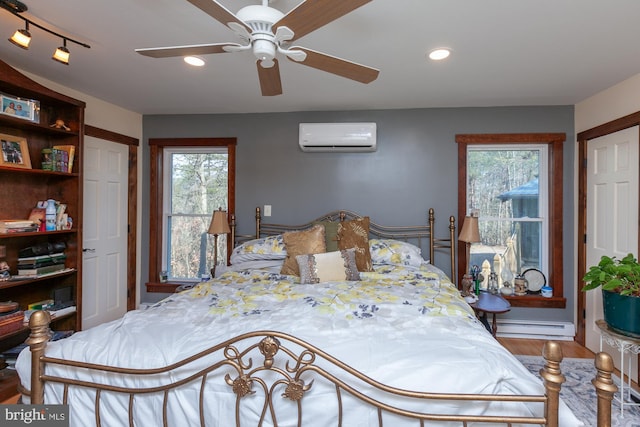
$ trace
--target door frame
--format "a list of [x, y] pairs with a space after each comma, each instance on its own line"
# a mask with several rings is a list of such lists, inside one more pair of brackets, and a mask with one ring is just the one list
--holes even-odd
[[[635, 126], [640, 126], [640, 111], [628, 115], [584, 131], [577, 134], [578, 150], [578, 179], [579, 183], [578, 194], [578, 208], [577, 243], [577, 292], [577, 313], [576, 342], [584, 346], [586, 339], [586, 324], [585, 320], [586, 314], [586, 296], [582, 289], [584, 285], [581, 279], [587, 272], [586, 260], [587, 244], [587, 223], [586, 219], [587, 207], [587, 184], [586, 180], [587, 174], [588, 141], [600, 137], [605, 136]], [[640, 364], [640, 354], [637, 360]], [[640, 242], [640, 228], [638, 241]], [[640, 378], [634, 379], [637, 383]], [[638, 256], [638, 248], [635, 255]], [[639, 207], [640, 205], [640, 194], [639, 196]]]
[[138, 170], [137, 166], [138, 162], [137, 157], [138, 153], [139, 140], [135, 138], [100, 128], [85, 124], [84, 129], [84, 135], [112, 142], [127, 145], [129, 149], [128, 154], [128, 191], [129, 191], [127, 219], [128, 223], [127, 252], [127, 311], [134, 310], [137, 306], [136, 302], [137, 296], [136, 283], [137, 251], [137, 203], [138, 185], [137, 178]]

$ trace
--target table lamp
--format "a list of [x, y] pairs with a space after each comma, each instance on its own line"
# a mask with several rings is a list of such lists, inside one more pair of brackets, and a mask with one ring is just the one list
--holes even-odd
[[210, 225], [208, 230], [208, 234], [212, 234], [214, 237], [214, 264], [211, 270], [211, 278], [215, 277], [215, 271], [217, 263], [217, 243], [218, 235], [223, 234], [227, 234], [231, 232], [228, 221], [227, 216], [227, 212], [219, 208], [218, 210], [214, 211], [212, 217]]
[[470, 251], [470, 247], [472, 243], [476, 243], [481, 242], [479, 231], [478, 218], [479, 217], [471, 215], [473, 216], [466, 216], [464, 220], [463, 224], [458, 240], [466, 243], [466, 265], [465, 274], [469, 274]]

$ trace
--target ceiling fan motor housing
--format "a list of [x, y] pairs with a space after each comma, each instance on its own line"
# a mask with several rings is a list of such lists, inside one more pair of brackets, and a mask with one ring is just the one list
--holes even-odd
[[251, 37], [253, 52], [256, 58], [262, 61], [261, 65], [266, 68], [272, 68], [277, 49], [277, 41], [271, 26], [280, 20], [285, 15], [278, 10], [267, 6], [254, 5], [250, 5], [239, 10], [236, 15], [238, 19], [242, 21], [252, 29]]

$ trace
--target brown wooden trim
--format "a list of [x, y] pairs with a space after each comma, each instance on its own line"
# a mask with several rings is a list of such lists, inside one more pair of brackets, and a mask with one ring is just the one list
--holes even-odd
[[128, 199], [127, 216], [128, 225], [127, 248], [127, 308], [128, 311], [136, 309], [137, 289], [136, 264], [137, 266], [137, 205], [138, 183], [137, 152], [139, 144], [139, 140], [135, 138], [93, 126], [84, 124], [84, 135], [129, 146], [128, 161], [128, 187], [129, 195]]
[[167, 282], [163, 283], [155, 282], [148, 282], [145, 284], [147, 292], [152, 293], [174, 293], [178, 287], [182, 285], [188, 282], [183, 283], [179, 282]]
[[[469, 145], [489, 144], [538, 143], [549, 145], [549, 172], [551, 176], [549, 193], [550, 197], [550, 204], [549, 208], [552, 219], [549, 232], [549, 269], [550, 273], [549, 282], [553, 286], [556, 297], [552, 298], [520, 297], [510, 297], [509, 300], [513, 306], [532, 307], [545, 307], [562, 308], [566, 307], [566, 300], [564, 296], [563, 274], [563, 145], [567, 134], [561, 133], [524, 133], [520, 134], [460, 134], [455, 136], [458, 148], [458, 223], [462, 224], [467, 213], [466, 196], [467, 170], [467, 150]], [[458, 244], [458, 277], [462, 277], [467, 260], [465, 246]]]
[[577, 140], [588, 140], [603, 136], [638, 125], [640, 125], [640, 111], [639, 111], [592, 128], [578, 133]]
[[547, 308], [566, 308], [566, 298], [562, 297], [554, 297], [548, 298], [537, 295], [528, 295], [524, 296], [502, 296], [508, 300], [512, 307], [524, 307]]
[[174, 147], [190, 147], [205, 146], [209, 147], [214, 146], [237, 146], [237, 138], [151, 138], [148, 145], [152, 146], [167, 147], [167, 146]]
[[[148, 141], [150, 148], [150, 212], [149, 225], [150, 229], [149, 244], [149, 283], [147, 283], [147, 292], [170, 292], [166, 286], [160, 286], [159, 273], [162, 263], [162, 237], [163, 233], [162, 224], [163, 186], [162, 178], [163, 174], [163, 148], [168, 147], [205, 147], [226, 146], [229, 164], [228, 171], [228, 218], [235, 214], [235, 185], [236, 175], [235, 170], [237, 138], [152, 138]], [[231, 252], [232, 244], [232, 239], [227, 239], [227, 262]]]
[[85, 124], [85, 129], [84, 133], [85, 135], [109, 141], [127, 145], [138, 146], [140, 141], [138, 139], [114, 132]]
[[161, 210], [162, 206], [161, 199], [162, 201], [162, 172], [162, 150], [161, 146], [155, 145], [150, 145], [150, 216], [149, 225], [150, 229], [149, 242], [149, 282], [159, 282], [159, 274], [161, 262], [162, 237], [162, 214]]
[[501, 144], [524, 143], [543, 143], [564, 142], [566, 139], [566, 133], [511, 133], [507, 134], [456, 134], [456, 143], [475, 144]]

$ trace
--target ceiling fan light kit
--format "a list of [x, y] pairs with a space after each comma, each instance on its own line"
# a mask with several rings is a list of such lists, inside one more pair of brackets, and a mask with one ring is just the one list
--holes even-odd
[[24, 12], [28, 10], [27, 5], [18, 0], [0, 0], [0, 9], [4, 9], [25, 22], [25, 29], [18, 29], [8, 40], [15, 45], [23, 49], [28, 50], [32, 38], [28, 28], [30, 24], [48, 33], [63, 39], [63, 46], [57, 48], [51, 58], [68, 66], [69, 62], [70, 52], [67, 47], [67, 41], [71, 42], [86, 48], [90, 48], [89, 45], [62, 35], [31, 20], [21, 15]]
[[243, 43], [224, 43], [135, 49], [139, 54], [155, 58], [160, 58], [237, 52], [251, 50], [257, 60], [257, 68], [260, 85], [263, 96], [273, 96], [282, 94], [279, 66], [276, 56], [280, 54], [297, 63], [363, 83], [369, 83], [377, 78], [379, 70], [298, 46], [289, 47], [291, 42], [339, 18], [372, 0], [305, 0], [286, 14], [269, 6], [269, 0], [262, 0], [262, 5], [250, 5], [241, 9], [234, 15], [216, 0], [186, 0], [231, 29]]

